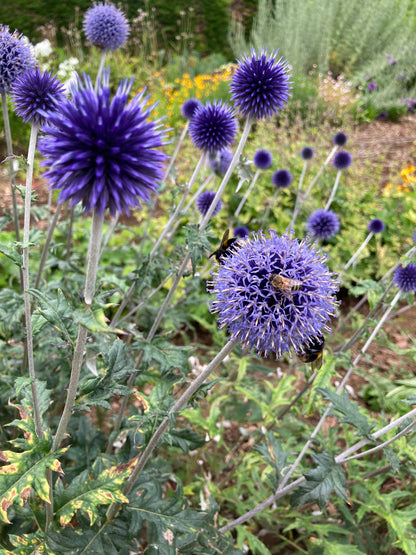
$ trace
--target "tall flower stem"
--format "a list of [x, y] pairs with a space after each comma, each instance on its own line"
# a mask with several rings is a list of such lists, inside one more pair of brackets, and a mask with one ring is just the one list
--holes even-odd
[[235, 217], [238, 217], [242, 209], [248, 198], [256, 183], [260, 174], [260, 169], [257, 169], [249, 186], [246, 191], [235, 212]]
[[33, 341], [31, 322], [31, 306], [29, 288], [30, 288], [29, 273], [29, 241], [31, 208], [31, 197], [33, 177], [33, 169], [36, 145], [39, 128], [39, 124], [33, 123], [31, 128], [31, 132], [28, 153], [25, 198], [24, 225], [23, 238], [23, 246], [22, 250], [23, 264], [22, 270], [23, 274], [23, 288], [26, 328], [26, 346], [29, 375], [32, 380], [31, 387], [32, 393], [35, 424], [37, 436], [42, 439], [43, 434], [35, 378], [36, 380], [34, 364]]
[[[58, 449], [65, 434], [71, 414], [76, 395], [84, 354], [87, 336], [87, 329], [79, 324], [77, 337], [72, 364], [70, 380], [68, 387], [67, 396], [64, 408], [53, 443], [52, 451]], [[99, 257], [103, 225], [103, 219], [95, 210], [92, 219], [91, 233], [88, 254], [87, 269], [84, 292], [84, 296], [86, 308], [91, 306], [94, 293]]]
[[96, 78], [95, 89], [96, 93], [97, 92], [100, 84], [102, 75], [103, 73], [106, 56], [106, 50], [103, 50], [100, 61], [100, 63]]
[[[188, 387], [177, 400], [155, 432], [141, 455], [136, 466], [126, 483], [123, 489], [123, 493], [127, 496], [133, 487], [136, 480], [158, 444], [171, 421], [172, 416], [183, 410], [193, 395], [232, 350], [236, 347], [236, 342], [231, 340], [221, 350], [210, 363]], [[107, 513], [107, 520], [112, 520], [118, 511], [120, 504], [112, 504]]]
[[62, 205], [61, 203], [58, 203], [56, 207], [54, 216], [48, 227], [47, 236], [43, 248], [35, 281], [34, 288], [38, 289], [42, 273], [47, 257], [50, 243], [52, 238], [53, 232], [56, 226], [60, 213]]
[[119, 220], [119, 213], [117, 213], [116, 216], [111, 219], [108, 231], [103, 240], [100, 253], [100, 259], [102, 255], [104, 250], [108, 243], [112, 235]]
[[338, 187], [342, 171], [340, 169], [337, 173], [334, 185], [327, 203], [325, 206], [324, 210], [328, 211], [330, 206], [332, 203], [335, 197]]
[[260, 229], [264, 226], [267, 221], [268, 218], [272, 207], [275, 203], [279, 193], [279, 189], [276, 189], [270, 202], [267, 206], [260, 223]]
[[344, 271], [346, 270], [356, 261], [363, 250], [367, 245], [375, 233], [371, 232], [370, 232], [362, 244], [357, 250], [355, 253], [346, 264], [343, 269]]
[[169, 175], [178, 154], [189, 128], [190, 120], [187, 120], [177, 143], [173, 154], [166, 169], [163, 180], [166, 181]]
[[294, 210], [291, 221], [289, 225], [289, 230], [294, 228], [294, 225], [298, 215], [300, 207], [301, 201], [301, 194], [304, 178], [308, 166], [308, 162], [309, 161], [305, 160], [302, 170], [298, 185], [296, 197]]

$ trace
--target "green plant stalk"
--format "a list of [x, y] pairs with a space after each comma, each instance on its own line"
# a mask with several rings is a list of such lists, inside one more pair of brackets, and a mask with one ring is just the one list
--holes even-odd
[[103, 73], [106, 56], [107, 51], [103, 50], [100, 61], [99, 67], [96, 78], [95, 88], [95, 92], [98, 92], [99, 87], [101, 82], [102, 74]]
[[[183, 410], [193, 395], [219, 365], [229, 353], [233, 350], [237, 343], [236, 341], [230, 340], [215, 357], [210, 363], [188, 387], [177, 400], [155, 432], [141, 455], [136, 466], [127, 481], [122, 491], [126, 496], [131, 490], [140, 473], [151, 456], [169, 425], [172, 416]], [[113, 520], [121, 505], [117, 503], [110, 506], [107, 513], [107, 520]]]
[[371, 232], [370, 232], [364, 241], [354, 254], [346, 264], [343, 270], [345, 271], [353, 264], [354, 264], [363, 250], [367, 245], [375, 233]]
[[257, 181], [260, 174], [260, 169], [257, 169], [249, 186], [247, 189], [234, 214], [236, 218], [238, 217], [251, 192], [255, 185]]
[[298, 185], [294, 209], [291, 221], [289, 225], [289, 230], [293, 229], [296, 220], [298, 215], [301, 202], [300, 198], [304, 179], [306, 172], [308, 164], [308, 160], [305, 160], [304, 163]]
[[54, 216], [48, 227], [47, 236], [43, 248], [39, 265], [35, 281], [34, 288], [38, 289], [42, 273], [47, 257], [50, 243], [52, 238], [53, 232], [56, 226], [59, 216], [62, 205], [61, 203], [58, 203], [56, 207]]
[[338, 170], [333, 188], [332, 189], [330, 196], [326, 205], [325, 206], [324, 210], [328, 211], [335, 197], [338, 187], [342, 171], [343, 170]]
[[189, 128], [190, 120], [187, 120], [179, 139], [177, 143], [173, 154], [170, 160], [164, 175], [163, 181], [166, 181], [169, 175], [178, 154], [182, 144], [185, 138]]
[[119, 214], [118, 211], [115, 217], [111, 219], [108, 231], [102, 243], [102, 245], [100, 253], [100, 259], [102, 255], [104, 250], [108, 243], [112, 235], [119, 220]]
[[75, 216], [75, 211], [74, 206], [68, 206], [70, 214], [69, 215], [68, 229], [67, 234], [66, 251], [65, 260], [69, 260], [71, 253], [72, 240], [73, 224]]
[[272, 207], [276, 202], [279, 192], [279, 191], [278, 187], [275, 191], [271, 200], [268, 204], [265, 211], [260, 223], [260, 228], [262, 228], [267, 220], [269, 216]]
[[31, 132], [28, 152], [26, 181], [25, 200], [23, 243], [22, 249], [23, 265], [22, 269], [23, 277], [23, 289], [25, 313], [26, 333], [26, 347], [29, 375], [32, 381], [31, 384], [35, 425], [38, 438], [42, 438], [43, 434], [36, 384], [36, 379], [34, 363], [33, 340], [31, 321], [31, 306], [29, 290], [30, 286], [29, 271], [29, 241], [31, 210], [31, 197], [33, 177], [33, 169], [36, 145], [39, 128], [39, 124], [33, 123], [31, 127]]

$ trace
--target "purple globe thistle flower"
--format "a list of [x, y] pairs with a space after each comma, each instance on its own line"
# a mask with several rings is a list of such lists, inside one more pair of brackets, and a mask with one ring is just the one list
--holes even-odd
[[[206, 191], [201, 193], [197, 199], [196, 204], [198, 211], [204, 216], [208, 211], [216, 195], [216, 193], [212, 191]], [[216, 215], [222, 206], [222, 202], [223, 201], [219, 200], [212, 214], [212, 216]]]
[[345, 145], [348, 139], [347, 135], [345, 133], [341, 132], [337, 132], [334, 136], [333, 138], [333, 142], [336, 146], [340, 146], [341, 147]]
[[56, 110], [62, 102], [66, 100], [64, 93], [64, 87], [56, 77], [52, 77], [51, 72], [46, 72], [42, 73], [38, 67], [34, 70], [28, 71], [24, 75], [17, 78], [11, 89], [12, 98], [15, 108], [16, 113], [23, 118], [23, 122], [30, 122], [43, 124], [49, 112]]
[[201, 102], [198, 99], [194, 98], [190, 98], [184, 102], [181, 108], [181, 112], [184, 117], [188, 119], [192, 118], [195, 112], [198, 107], [202, 106]]
[[[337, 302], [335, 296], [338, 286], [325, 264], [326, 256], [305, 240], [299, 241], [290, 235], [279, 236], [271, 229], [269, 239], [261, 232], [252, 234], [248, 240], [241, 244], [240, 248], [223, 261], [208, 288], [217, 297], [211, 303], [211, 311], [218, 314], [219, 328], [227, 327], [232, 339], [240, 341], [244, 350], [254, 350], [258, 356], [266, 357], [273, 352], [278, 360], [286, 352], [293, 351], [298, 354], [307, 344], [311, 344], [325, 331], [330, 331], [327, 325], [336, 312]], [[283, 285], [275, 285], [281, 281]]]
[[221, 151], [221, 152], [209, 155], [208, 160], [211, 170], [218, 175], [221, 176], [225, 175], [230, 165], [233, 158], [233, 153], [230, 149], [225, 149]]
[[333, 211], [321, 209], [316, 211], [308, 218], [307, 225], [308, 231], [312, 233], [315, 238], [326, 240], [335, 235], [340, 230], [340, 222], [338, 216]]
[[262, 50], [258, 55], [253, 48], [250, 57], [244, 56], [238, 61], [238, 65], [232, 77], [230, 88], [233, 102], [239, 111], [246, 116], [256, 120], [266, 118], [278, 113], [288, 101], [291, 84], [289, 79], [287, 62], [281, 59], [277, 60], [277, 51], [272, 51], [269, 57], [266, 50]]
[[340, 151], [336, 153], [334, 157], [333, 162], [334, 167], [338, 170], [342, 170], [346, 169], [350, 166], [352, 162], [352, 158], [351, 154], [345, 151]]
[[237, 122], [234, 113], [228, 105], [215, 101], [213, 103], [207, 102], [205, 106], [202, 105], [196, 109], [190, 122], [189, 131], [190, 138], [197, 147], [203, 151], [210, 153], [223, 150], [233, 142], [237, 131]]
[[46, 135], [39, 140], [39, 151], [46, 158], [42, 165], [51, 167], [45, 174], [52, 189], [60, 189], [59, 202], [70, 200], [71, 206], [81, 201], [86, 213], [96, 209], [102, 218], [107, 206], [113, 216], [118, 212], [129, 214], [129, 208], [140, 206], [139, 198], [148, 200], [151, 192], [158, 189], [157, 181], [163, 178], [163, 164], [167, 156], [158, 149], [165, 143], [164, 131], [160, 129], [159, 120], [148, 121], [153, 107], [146, 107], [148, 97], [143, 98], [144, 91], [129, 101], [129, 94], [133, 83], [133, 79], [121, 81], [112, 101], [110, 97], [109, 70], [105, 70], [99, 90], [95, 91], [90, 77], [85, 75], [83, 82], [79, 79], [71, 88], [72, 101], [62, 102], [59, 111], [51, 113], [43, 130]]
[[272, 162], [272, 156], [270, 152], [268, 150], [264, 149], [260, 149], [255, 152], [253, 159], [253, 161], [255, 165], [258, 169], [265, 170], [269, 168], [271, 166]]
[[393, 276], [393, 281], [399, 289], [400, 288], [404, 292], [416, 291], [416, 264], [410, 263], [405, 266], [400, 266], [395, 272]]
[[384, 221], [378, 218], [374, 218], [369, 222], [368, 227], [368, 231], [374, 234], [380, 233], [384, 231], [385, 227], [386, 227]]
[[36, 65], [36, 61], [32, 51], [31, 45], [24, 40], [21, 35], [16, 30], [11, 34], [9, 30], [9, 26], [0, 24], [0, 93], [8, 93], [13, 83], [22, 75], [27, 71], [34, 69]]
[[88, 40], [94, 45], [104, 50], [115, 50], [123, 46], [127, 39], [130, 29], [128, 21], [124, 13], [113, 4], [109, 2], [100, 2], [95, 4], [85, 12], [83, 23], [83, 29]]
[[301, 151], [301, 155], [302, 159], [306, 161], [312, 159], [314, 156], [314, 152], [313, 148], [306, 146]]
[[234, 236], [237, 237], [244, 239], [248, 237], [249, 233], [249, 229], [245, 226], [237, 226], [234, 230]]
[[273, 184], [276, 188], [286, 188], [292, 183], [293, 179], [293, 177], [290, 171], [285, 169], [281, 169], [283, 170], [278, 170], [274, 172], [271, 179]]
[[367, 88], [368, 91], [371, 92], [377, 89], [377, 83], [375, 82], [370, 82], [370, 83]]

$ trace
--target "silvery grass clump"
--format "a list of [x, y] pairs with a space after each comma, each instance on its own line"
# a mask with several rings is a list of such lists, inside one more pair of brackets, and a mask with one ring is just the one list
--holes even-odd
[[[104, 219], [132, 212], [151, 200], [171, 177], [165, 152], [166, 130], [161, 120], [153, 119], [151, 99], [142, 91], [132, 97], [133, 79], [123, 79], [111, 94], [111, 73], [102, 66], [106, 53], [124, 45], [130, 29], [124, 13], [110, 3], [97, 3], [85, 15], [84, 29], [89, 40], [104, 51], [95, 84], [89, 75], [78, 76], [67, 98], [56, 78], [31, 67], [21, 74], [21, 58], [13, 71], [0, 66], [0, 74], [9, 76], [16, 112], [34, 127], [29, 148], [22, 251], [26, 341], [30, 390], [21, 385], [20, 420], [13, 423], [25, 432], [25, 439], [13, 443], [20, 451], [2, 451], [3, 471], [0, 478], [1, 518], [19, 521], [12, 532], [19, 535], [16, 544], [26, 542], [39, 551], [60, 549], [103, 552], [102, 532], [114, 553], [140, 549], [143, 533], [148, 544], [196, 550], [208, 544], [225, 553], [235, 541], [225, 533], [305, 482], [304, 478], [290, 480], [311, 442], [278, 475], [280, 480], [271, 499], [215, 531], [213, 510], [196, 512], [182, 495], [179, 477], [173, 503], [163, 497], [158, 459], [152, 456], [162, 440], [190, 449], [175, 422], [177, 415], [212, 387], [205, 382], [228, 356], [241, 357], [241, 351], [279, 360], [285, 355], [304, 357], [331, 332], [331, 320], [337, 315], [339, 279], [330, 267], [330, 260], [310, 238], [296, 238], [293, 233], [260, 230], [250, 234], [246, 226], [236, 226], [233, 238], [225, 235], [217, 253], [218, 265], [209, 282], [209, 295], [204, 296], [228, 338], [213, 359], [194, 376], [188, 376], [176, 347], [165, 341], [164, 326], [167, 312], [185, 273], [210, 254], [205, 234], [219, 208], [222, 196], [237, 165], [254, 122], [274, 116], [285, 107], [291, 90], [288, 62], [264, 50], [239, 59], [230, 85], [233, 105], [216, 102], [203, 104], [194, 101], [182, 109], [192, 141], [201, 156], [181, 195], [180, 200], [138, 272], [136, 282], [147, 281], [146, 269], [159, 255], [165, 267], [164, 243], [183, 215], [185, 200], [206, 160], [228, 152], [226, 165], [215, 169], [222, 179], [216, 191], [204, 191], [188, 209], [198, 208], [202, 218], [187, 235], [180, 265], [164, 275], [170, 286], [161, 306], [146, 313], [147, 327], [138, 331], [134, 323], [121, 327], [118, 316], [109, 326], [102, 314], [108, 308], [97, 285]], [[32, 285], [29, 270], [31, 196], [30, 191], [38, 129], [42, 131], [38, 149], [50, 188], [58, 193], [58, 203], [79, 207], [91, 224], [83, 290], [64, 294], [53, 284]], [[95, 465], [87, 463], [79, 477], [70, 482], [75, 464], [82, 464], [78, 442], [85, 429], [77, 429], [75, 409], [90, 410], [97, 407], [111, 411], [112, 434], [105, 445], [102, 437], [99, 449], [93, 440]], [[399, 289], [360, 353], [361, 357], [403, 293], [416, 290], [415, 265], [409, 262], [396, 268], [391, 285]], [[317, 238], [326, 239], [338, 226], [337, 218], [316, 213], [311, 230]], [[0, 63], [14, 63], [17, 46], [2, 27]], [[47, 352], [63, 377], [58, 390], [50, 394], [45, 384], [48, 379]], [[46, 338], [49, 351], [35, 352], [45, 329], [53, 329], [63, 340], [55, 344]], [[275, 188], [288, 187], [293, 180], [290, 170], [279, 170], [272, 175]], [[253, 160], [258, 170], [269, 170], [272, 160], [270, 152], [257, 150]], [[342, 485], [331, 482], [318, 502], [326, 502], [332, 489], [345, 496]], [[153, 394], [144, 385], [148, 368], [155, 369]], [[115, 392], [124, 398], [116, 415], [111, 404]], [[131, 403], [131, 423], [123, 417], [133, 392], [135, 403]], [[237, 114], [244, 120], [241, 136], [237, 143]], [[146, 527], [137, 515], [143, 511], [153, 519]], [[349, 450], [339, 453], [334, 465], [345, 462]], [[20, 503], [26, 501], [36, 516], [20, 510]], [[144, 288], [148, 302], [157, 289]], [[327, 416], [325, 412], [315, 430], [315, 436]], [[303, 161], [311, 160], [311, 151], [302, 153]], [[166, 514], [176, 523], [166, 527]], [[108, 340], [115, 332], [122, 339]], [[338, 399], [330, 397], [336, 411]], [[29, 299], [36, 299], [36, 313]], [[95, 363], [88, 355], [92, 349]]]

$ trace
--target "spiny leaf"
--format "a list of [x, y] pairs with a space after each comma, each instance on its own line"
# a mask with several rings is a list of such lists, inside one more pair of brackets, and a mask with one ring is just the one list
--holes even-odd
[[107, 324], [107, 319], [104, 312], [104, 309], [114, 305], [112, 304], [103, 305], [96, 303], [94, 299], [91, 308], [85, 308], [73, 311], [74, 321], [78, 324], [80, 324], [91, 332], [100, 332], [116, 334], [124, 334], [124, 330], [109, 327]]
[[186, 232], [185, 239], [185, 243], [187, 246], [191, 256], [192, 267], [193, 271], [193, 275], [195, 274], [197, 262], [207, 254], [205, 253], [211, 249], [211, 245], [208, 239], [208, 231], [206, 230], [199, 232], [197, 225], [190, 225], [185, 227]]
[[299, 506], [311, 502], [317, 502], [322, 511], [329, 498], [330, 494], [334, 491], [342, 500], [347, 500], [346, 485], [346, 480], [344, 470], [340, 465], [336, 464], [334, 458], [328, 453], [312, 454], [313, 461], [318, 464], [317, 468], [311, 470], [305, 473], [306, 483], [297, 488], [291, 498], [294, 505]]
[[0, 253], [4, 254], [6, 257], [10, 259], [13, 263], [19, 267], [23, 267], [23, 261], [22, 256], [19, 252], [16, 242], [6, 245], [1, 243], [0, 246]]
[[269, 475], [269, 478], [272, 479], [272, 484], [275, 489], [278, 486], [285, 473], [287, 457], [288, 453], [284, 452], [279, 441], [274, 437], [272, 433], [267, 433], [266, 438], [267, 442], [265, 442], [260, 445], [255, 445], [254, 449], [262, 455], [267, 463], [271, 466], [274, 471], [274, 475]]
[[346, 391], [344, 389], [340, 395], [327, 388], [318, 388], [318, 391], [322, 394], [323, 398], [330, 401], [334, 410], [344, 415], [340, 420], [340, 422], [349, 424], [357, 428], [359, 434], [373, 441], [375, 440], [371, 435], [371, 430], [374, 428], [375, 424], [370, 424], [365, 416], [361, 414], [357, 403], [351, 401]]
[[[52, 325], [54, 329], [63, 335], [68, 343], [73, 346], [73, 337], [75, 337], [76, 331], [73, 320], [73, 308], [67, 301], [61, 289], [58, 289], [56, 298], [49, 295], [47, 295], [35, 289], [29, 289], [30, 294], [39, 300], [40, 306], [36, 307], [37, 314], [41, 316]], [[40, 329], [38, 324], [36, 324], [36, 329]]]
[[136, 338], [135, 342], [135, 346], [139, 348], [143, 351], [143, 363], [148, 366], [155, 365], [159, 370], [163, 374], [175, 371], [179, 368], [184, 375], [188, 368], [188, 359], [190, 351], [190, 348], [185, 346], [175, 346], [164, 338], [156, 337], [150, 343], [143, 338]]

